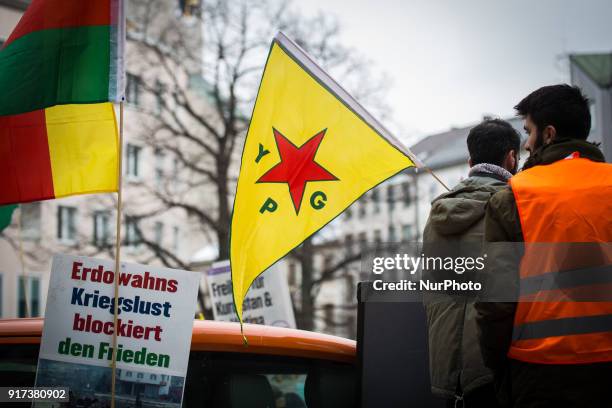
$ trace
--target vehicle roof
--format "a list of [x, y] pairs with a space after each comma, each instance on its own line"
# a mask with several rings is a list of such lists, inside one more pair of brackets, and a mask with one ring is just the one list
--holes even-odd
[[[244, 324], [244, 332], [248, 340], [248, 346], [244, 345], [239, 323], [229, 322], [206, 321], [194, 320], [191, 350], [196, 351], [212, 351], [262, 354], [320, 359], [355, 363], [356, 357], [356, 341], [324, 334], [294, 329], [250, 324]], [[21, 318], [19, 319], [0, 319], [0, 344], [40, 344], [44, 318]]]

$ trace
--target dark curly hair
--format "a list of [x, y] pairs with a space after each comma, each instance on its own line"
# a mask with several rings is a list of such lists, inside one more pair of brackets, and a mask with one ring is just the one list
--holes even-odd
[[557, 138], [570, 138], [586, 140], [589, 134], [591, 126], [591, 118], [588, 99], [578, 87], [564, 84], [542, 87], [528, 95], [515, 106], [517, 113], [524, 117], [529, 116], [531, 120], [537, 127], [539, 133], [547, 126], [553, 126], [556, 131]]

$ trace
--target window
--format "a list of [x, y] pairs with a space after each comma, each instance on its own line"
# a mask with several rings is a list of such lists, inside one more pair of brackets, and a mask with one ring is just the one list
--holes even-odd
[[18, 280], [18, 317], [26, 317], [28, 313], [27, 314], [26, 289], [26, 285], [27, 283], [24, 277], [20, 276]]
[[179, 228], [178, 226], [174, 226], [173, 229], [173, 251], [175, 252], [175, 256], [178, 253], [179, 249], [179, 237], [180, 239], [179, 232]]
[[346, 247], [347, 255], [352, 255], [353, 251], [353, 236], [352, 234], [348, 234], [345, 239], [345, 243]]
[[[40, 344], [25, 344], [21, 341], [20, 344], [0, 344], [0, 386], [4, 387], [9, 386], [30, 387], [34, 386], [37, 369], [37, 364]], [[6, 403], [1, 406], [19, 406], [16, 404]]]
[[409, 182], [404, 182], [401, 184], [402, 192], [402, 200], [405, 207], [409, 206], [411, 202], [410, 187], [410, 186]]
[[137, 379], [141, 379], [145, 376], [142, 375], [144, 374], [140, 372], [138, 373], [137, 374]]
[[403, 225], [402, 228], [402, 240], [406, 242], [410, 241], [413, 237], [412, 236], [412, 226], [410, 225]]
[[351, 207], [348, 207], [345, 211], [345, 215], [346, 219], [351, 219], [352, 217], [352, 212]]
[[371, 194], [372, 201], [374, 205], [374, 213], [376, 213], [380, 212], [380, 198], [378, 189], [374, 189]]
[[381, 243], [382, 245], [381, 231], [379, 230], [375, 230], [374, 233], [374, 242], [376, 246], [376, 247], [380, 247]]
[[139, 76], [132, 74], [128, 73], [126, 76], [127, 80], [125, 92], [126, 98], [126, 102], [132, 105], [136, 106], [140, 105], [141, 79]]
[[[341, 362], [334, 362], [317, 359], [243, 353], [191, 351], [189, 358], [189, 373], [184, 380], [185, 384], [183, 402], [183, 407], [217, 407], [219, 402], [231, 404], [245, 395], [261, 404], [251, 404], [255, 406], [263, 406], [306, 407], [305, 401], [342, 401], [344, 406], [358, 406], [355, 390], [357, 389], [359, 376], [355, 365]], [[30, 387], [34, 385], [39, 351], [39, 344], [0, 344], [0, 386], [9, 386]], [[67, 369], [57, 370], [61, 377], [56, 382], [75, 389], [81, 384], [87, 369], [77, 371]], [[183, 377], [161, 375], [162, 380], [167, 380], [171, 387], [181, 389], [183, 385]], [[180, 395], [170, 392], [167, 397], [166, 405], [178, 406]], [[124, 377], [133, 378], [134, 374], [127, 370]], [[308, 387], [304, 386], [307, 379], [316, 386]], [[110, 387], [110, 376], [104, 385]], [[231, 390], [223, 384], [234, 384]]]
[[175, 157], [173, 160], [173, 164], [172, 177], [173, 181], [176, 182], [178, 181], [179, 171], [180, 166], [179, 159]]
[[390, 211], [394, 209], [394, 204], [395, 196], [394, 185], [389, 185], [387, 188], [387, 198], [389, 209]]
[[333, 264], [333, 260], [334, 260], [333, 256], [329, 255], [325, 255], [327, 256], [324, 256], [323, 265], [323, 270], [326, 271], [332, 268]]
[[153, 374], [150, 374], [150, 378], [151, 380], [155, 380], [157, 379], [157, 375]]
[[334, 317], [335, 315], [335, 307], [332, 303], [328, 303], [324, 305], [323, 304], [324, 315], [325, 325], [328, 330], [333, 327], [336, 326]]
[[592, 100], [589, 107], [591, 118], [591, 126], [590, 133], [594, 132], [597, 128], [597, 108], [596, 104], [594, 100]]
[[165, 155], [163, 150], [159, 149], [155, 149], [155, 178], [156, 187], [160, 189], [163, 185], [164, 177], [164, 171]]
[[396, 242], [396, 230], [394, 225], [390, 225], [388, 229], [388, 242]]
[[161, 114], [163, 106], [163, 99], [166, 89], [164, 85], [158, 80], [156, 80], [155, 87], [155, 102], [156, 112], [158, 115]]
[[110, 216], [108, 212], [104, 211], [96, 211], [93, 216], [93, 243], [96, 247], [101, 248], [105, 247], [109, 245], [109, 241], [110, 235], [109, 230]]
[[76, 219], [77, 209], [73, 207], [63, 206], [58, 206], [57, 218], [57, 236], [59, 240], [65, 242], [70, 243], [74, 243], [76, 240]]
[[163, 238], [163, 233], [164, 227], [163, 222], [159, 221], [156, 221], [154, 227], [155, 243], [159, 246], [163, 245], [162, 244]]
[[350, 304], [354, 301], [355, 287], [355, 279], [353, 275], [349, 274], [348, 273], [345, 277], [345, 285], [346, 283], [345, 292], [345, 301]]
[[41, 236], [41, 202], [33, 202], [35, 203], [21, 204], [20, 207], [20, 212], [22, 233], [22, 237], [27, 240], [39, 240]]
[[28, 317], [38, 317], [40, 314], [40, 279], [36, 277], [19, 276], [18, 283], [18, 317]]
[[138, 225], [138, 221], [136, 217], [132, 217], [128, 216], [126, 219], [126, 232], [125, 245], [131, 247], [135, 247], [139, 245], [141, 240], [140, 233]]
[[130, 177], [135, 178], [139, 178], [141, 173], [140, 170], [140, 157], [142, 148], [139, 146], [128, 144], [126, 150], [126, 174]]
[[[356, 399], [357, 375], [355, 366], [343, 363], [336, 363], [314, 359], [296, 358], [282, 356], [239, 353], [205, 352], [191, 352], [189, 367], [195, 367], [186, 378], [183, 406], [188, 407], [244, 406], [271, 407], [306, 407], [305, 401], [341, 401], [341, 406], [353, 407], [358, 406]], [[246, 395], [251, 403], [242, 403]], [[313, 386], [305, 387], [307, 378]], [[232, 384], [231, 392], [227, 386], [221, 384]], [[322, 312], [319, 317], [325, 318]]]
[[358, 212], [359, 218], [364, 218], [366, 214], [366, 205], [367, 205], [366, 201], [359, 201], [358, 204]]
[[298, 282], [297, 275], [297, 267], [296, 263], [292, 262], [290, 262], [288, 266], [288, 282], [291, 287], [297, 286]]
[[186, 17], [193, 16], [200, 16], [200, 0], [178, 0], [179, 8], [181, 15]]
[[40, 280], [37, 278], [30, 278], [30, 313], [32, 317], [36, 317], [40, 315]]
[[358, 240], [360, 248], [362, 251], [366, 249], [367, 243], [367, 237], [366, 232], [360, 232], [358, 235]]

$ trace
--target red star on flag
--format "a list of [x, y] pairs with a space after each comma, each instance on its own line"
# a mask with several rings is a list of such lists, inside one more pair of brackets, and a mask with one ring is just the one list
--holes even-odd
[[299, 212], [305, 189], [306, 183], [316, 181], [334, 181], [338, 179], [314, 160], [317, 151], [322, 140], [326, 133], [326, 129], [322, 130], [307, 141], [301, 147], [296, 146], [277, 130], [273, 128], [274, 136], [281, 161], [269, 170], [257, 180], [257, 183], [287, 183], [292, 200], [297, 214]]

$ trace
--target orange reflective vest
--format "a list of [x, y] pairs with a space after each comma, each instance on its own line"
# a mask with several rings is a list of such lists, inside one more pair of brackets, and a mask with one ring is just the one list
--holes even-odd
[[[525, 243], [525, 252], [520, 265], [520, 296], [515, 315], [512, 342], [508, 354], [510, 358], [532, 363], [549, 364], [575, 364], [612, 361], [612, 164], [594, 162], [574, 154], [567, 158], [550, 164], [537, 166], [520, 173], [510, 180], [516, 202]], [[606, 294], [604, 300], [597, 300], [597, 293]]]

